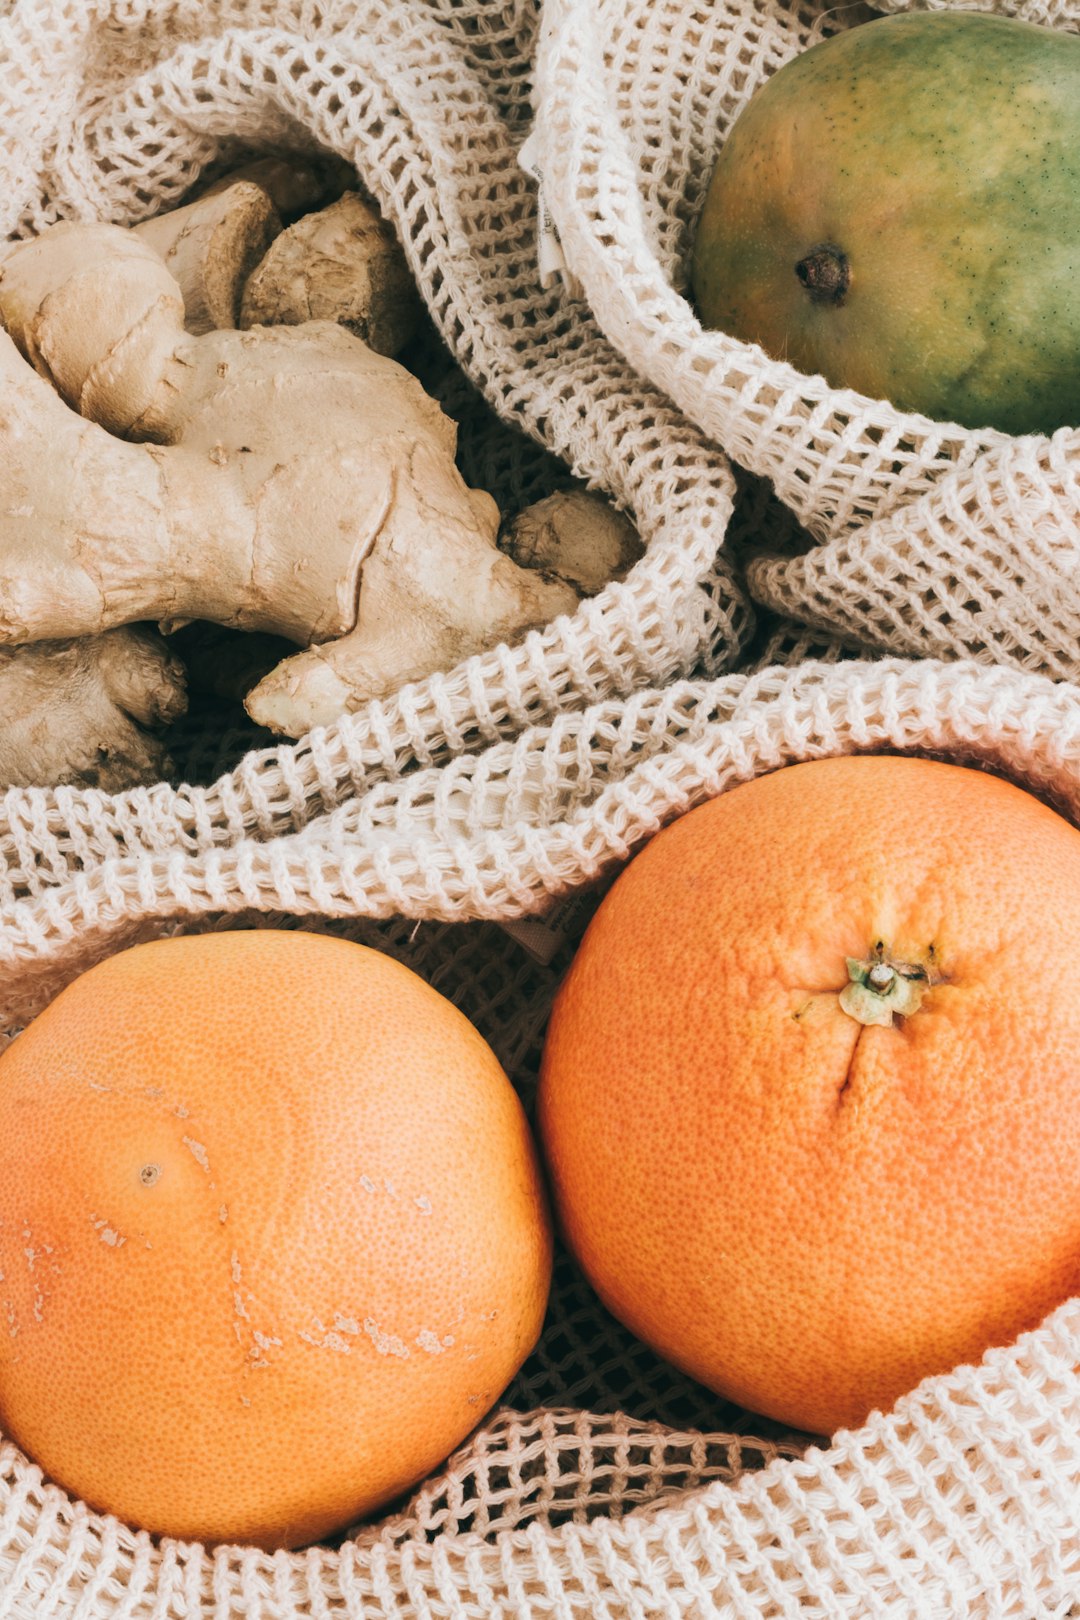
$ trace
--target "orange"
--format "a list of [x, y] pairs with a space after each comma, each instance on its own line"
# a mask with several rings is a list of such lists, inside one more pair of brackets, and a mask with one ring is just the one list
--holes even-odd
[[550, 1234], [533, 1145], [519, 1101], [490, 1049], [463, 1015], [410, 971], [382, 954], [329, 936], [269, 930], [161, 940], [115, 955], [71, 984], [0, 1058], [0, 1424], [53, 1479], [91, 1504], [146, 1530], [214, 1542], [241, 1540], [268, 1548], [304, 1544], [387, 1502], [439, 1463], [489, 1409], [538, 1337], [550, 1278]]
[[556, 999], [543, 1058], [538, 1118], [558, 1213], [573, 1250], [607, 1306], [664, 1357], [740, 1405], [819, 1434], [857, 1424], [919, 1382], [1013, 1339], [1080, 1287], [1080, 833], [1036, 798], [988, 774], [912, 757], [845, 757], [784, 768], [695, 809], [660, 833], [620, 876], [593, 920]]

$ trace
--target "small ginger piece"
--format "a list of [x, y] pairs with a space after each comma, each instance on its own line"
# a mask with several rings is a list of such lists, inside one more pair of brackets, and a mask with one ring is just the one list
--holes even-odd
[[[453, 557], [417, 552], [403, 569], [397, 556], [389, 564], [376, 549], [364, 574], [368, 593], [360, 603], [365, 635], [362, 645], [348, 638], [319, 645], [282, 663], [249, 695], [246, 706], [251, 717], [269, 729], [296, 735], [356, 705], [361, 698], [377, 694], [377, 663], [397, 667], [397, 684], [454, 663], [518, 632], [526, 587], [520, 569], [535, 573], [533, 622], [540, 626], [557, 611], [573, 613], [582, 597], [597, 593], [611, 580], [622, 578], [645, 551], [634, 524], [599, 495], [577, 490], [557, 493], [521, 511], [498, 538], [498, 548], [519, 567], [514, 574], [500, 574], [493, 560], [482, 593], [479, 579], [462, 577]], [[444, 599], [460, 601], [453, 623], [443, 623], [435, 613], [403, 634], [402, 627], [409, 624], [408, 603], [418, 595], [418, 583], [410, 577], [409, 565], [420, 567], [427, 587], [440, 580]], [[479, 492], [472, 492], [476, 506], [489, 523], [497, 509]], [[476, 615], [470, 625], [463, 623], [468, 602], [475, 601]], [[373, 647], [379, 649], [375, 664], [370, 660]]]
[[422, 306], [403, 253], [392, 230], [356, 192], [348, 192], [328, 208], [307, 215], [280, 234], [249, 279], [243, 294], [239, 324], [244, 328], [260, 325], [299, 324], [313, 320], [330, 320], [339, 323], [381, 355], [398, 354], [418, 328]]
[[194, 202], [147, 220], [134, 228], [134, 233], [158, 254], [182, 291], [187, 331], [195, 335], [238, 326], [244, 285], [283, 226], [268, 191], [248, 178], [208, 192]]
[[164, 745], [150, 729], [168, 725], [186, 712], [183, 667], [169, 652], [161, 636], [142, 626], [121, 628], [78, 640], [46, 641], [23, 647], [0, 649], [0, 787], [71, 785], [93, 786], [111, 792], [160, 779], [173, 769]]
[[644, 546], [632, 522], [600, 496], [582, 489], [555, 493], [525, 509], [504, 526], [499, 538], [499, 548], [524, 567], [537, 569], [566, 583], [584, 596], [596, 594], [611, 580], [622, 578], [644, 553]]
[[418, 447], [410, 463], [410, 479], [398, 486], [394, 526], [382, 530], [365, 562], [356, 628], [353, 633], [311, 648], [284, 661], [249, 693], [245, 706], [253, 721], [273, 731], [297, 737], [317, 725], [325, 725], [371, 698], [387, 696], [403, 684], [452, 667], [473, 654], [578, 607], [579, 593], [563, 582], [517, 566], [494, 546], [499, 515], [493, 499], [472, 490], [472, 519], [461, 514], [460, 544], [447, 544], [445, 523], [437, 530], [428, 524], [429, 500], [443, 505], [438, 493], [459, 477], [451, 464], [427, 445]]
[[0, 333], [0, 439], [6, 479], [0, 510], [0, 644], [80, 635], [151, 618], [165, 627], [197, 619], [280, 635], [301, 646], [334, 643], [286, 662], [256, 689], [252, 717], [292, 736], [577, 607], [578, 593], [567, 584], [519, 566], [497, 549], [498, 512], [489, 496], [467, 487], [455, 466], [456, 427], [412, 375], [332, 322], [185, 335], [178, 289], [146, 242], [117, 226], [62, 224], [12, 252], [0, 265], [0, 313], [11, 336]]
[[[143, 422], [160, 395], [163, 375], [183, 330], [184, 306], [180, 288], [158, 255], [135, 233], [111, 226], [63, 225], [15, 248], [0, 261], [0, 320], [27, 359], [71, 408], [117, 435], [145, 437]], [[6, 469], [9, 496], [16, 471], [24, 480], [28, 492], [53, 475], [72, 471], [63, 454], [74, 445], [73, 426], [19, 363], [8, 339], [0, 343], [0, 370], [13, 391], [9, 404], [16, 423], [29, 411], [28, 429], [36, 440], [47, 421], [53, 421], [60, 436], [52, 458], [43, 444], [41, 465], [24, 464], [19, 443], [7, 428], [6, 447], [12, 459]], [[8, 516], [19, 516], [22, 508], [8, 506]], [[86, 633], [105, 626], [88, 625]]]
[[[420, 624], [411, 622], [408, 604], [417, 586], [409, 569], [419, 565], [429, 586], [442, 575], [445, 595], [459, 594], [465, 607], [474, 591], [480, 614], [492, 615], [494, 589], [481, 596], [474, 582], [460, 577], [453, 558], [423, 551], [387, 564], [377, 548], [365, 568], [366, 595], [360, 604], [367, 635], [362, 654], [348, 638], [317, 646], [282, 663], [250, 693], [245, 707], [261, 726], [295, 735], [356, 705], [357, 695], [373, 688], [372, 649], [378, 647], [380, 660], [396, 662], [399, 681], [415, 678], [433, 668], [447, 668], [503, 637], [500, 620], [478, 617], [466, 630], [460, 613], [451, 627], [432, 616]], [[499, 549], [522, 568], [533, 571], [550, 587], [564, 588], [563, 611], [573, 612], [580, 597], [591, 595], [625, 574], [645, 552], [634, 524], [598, 494], [575, 490], [557, 493], [526, 508], [507, 524], [498, 539]], [[521, 577], [508, 575], [504, 584], [508, 634], [520, 609]], [[536, 623], [548, 617], [537, 607]]]

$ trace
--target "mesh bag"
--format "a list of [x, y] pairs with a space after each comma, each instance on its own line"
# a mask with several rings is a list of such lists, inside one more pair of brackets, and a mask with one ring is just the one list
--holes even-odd
[[[347, 1533], [338, 1544], [271, 1556], [246, 1547], [209, 1549], [141, 1535], [67, 1497], [9, 1443], [0, 1448], [0, 1610], [21, 1620], [300, 1620], [402, 1616], [753, 1617], [979, 1616], [984, 1620], [1033, 1620], [1080, 1611], [1080, 1303], [1066, 1302], [1034, 1333], [919, 1387], [892, 1410], [822, 1445], [767, 1429], [667, 1368], [611, 1320], [562, 1253], [542, 1338], [497, 1410], [399, 1513]], [[853, 751], [913, 751], [980, 765], [1026, 786], [1075, 820], [1080, 817], [1080, 694], [1045, 678], [966, 663], [805, 661], [797, 667], [675, 683], [559, 716], [489, 748], [382, 782], [288, 836], [215, 844], [211, 827], [193, 831], [188, 849], [160, 852], [131, 842], [88, 872], [33, 887], [9, 844], [12, 885], [26, 891], [2, 910], [0, 1012], [14, 1029], [92, 960], [150, 933], [266, 924], [332, 930], [395, 954], [449, 996], [489, 1038], [529, 1106], [550, 999], [573, 945], [543, 965], [510, 942], [494, 920], [541, 911], [551, 893], [598, 884], [668, 818], [735, 784], [799, 759]]]
[[[795, 557], [800, 538], [763, 483], [733, 476], [722, 453], [619, 355], [579, 299], [535, 284], [536, 196], [516, 160], [527, 122], [538, 7], [532, 0], [384, 0], [374, 3], [23, 0], [0, 8], [0, 109], [17, 138], [0, 151], [5, 231], [25, 235], [62, 216], [132, 221], [180, 198], [200, 174], [253, 149], [325, 147], [347, 157], [397, 228], [440, 335], [463, 370], [440, 371], [435, 387], [459, 422], [466, 475], [509, 503], [535, 499], [570, 473], [605, 490], [634, 516], [650, 545], [633, 574], [567, 619], [285, 747], [262, 747], [198, 710], [170, 742], [185, 782], [128, 791], [9, 791], [0, 803], [0, 1032], [13, 1034], [81, 970], [135, 940], [177, 931], [266, 926], [331, 930], [396, 955], [450, 997], [490, 1040], [529, 1107], [552, 993], [574, 947], [571, 936], [545, 961], [506, 937], [568, 890], [580, 895], [578, 925], [617, 866], [668, 818], [731, 785], [798, 759], [856, 750], [918, 751], [997, 769], [1080, 819], [1080, 708], [1074, 689], [1016, 671], [850, 659], [863, 637], [768, 621], [756, 633], [725, 554], [765, 531]], [[822, 1448], [724, 1404], [662, 1363], [607, 1315], [565, 1254], [559, 1254], [550, 1311], [538, 1346], [481, 1429], [396, 1513], [299, 1553], [156, 1542], [66, 1496], [11, 1444], [0, 1444], [0, 1613], [22, 1620], [373, 1620], [383, 1617], [590, 1617], [968, 1615], [1017, 1620], [1067, 1615], [1080, 1595], [1080, 1312], [1068, 1302], [1035, 1333], [920, 1387], [888, 1414]]]
[[[862, 5], [831, 7], [822, 0], [733, 0], [723, 6], [692, 0], [546, 0], [537, 61], [536, 161], [567, 265], [604, 331], [626, 356], [741, 466], [769, 480], [806, 532], [805, 555], [758, 555], [747, 567], [750, 595], [771, 609], [877, 649], [945, 657], [960, 656], [1073, 675], [1080, 622], [1077, 466], [1080, 462], [1080, 430], [1021, 439], [934, 422], [801, 374], [757, 348], [701, 327], [687, 299], [693, 234], [718, 145], [752, 94], [776, 68], [820, 40], [877, 14]], [[1080, 18], [1073, 0], [1001, 0], [996, 9], [1047, 25], [1075, 30]], [[758, 537], [767, 552], [776, 550], [767, 526]], [[879, 9], [908, 9], [898, 0]]]

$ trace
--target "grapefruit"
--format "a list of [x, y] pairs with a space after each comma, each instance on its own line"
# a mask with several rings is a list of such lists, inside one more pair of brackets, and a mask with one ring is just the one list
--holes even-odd
[[537, 1339], [550, 1280], [550, 1234], [533, 1145], [520, 1103], [491, 1050], [463, 1015], [411, 971], [378, 952], [326, 935], [268, 930], [160, 940], [115, 955], [71, 984], [0, 1057], [0, 1424], [53, 1479], [89, 1503], [146, 1530], [210, 1542], [246, 1541], [268, 1548], [303, 1545], [386, 1503], [440, 1462], [491, 1406]]
[[906, 757], [845, 757], [787, 767], [696, 808], [656, 836], [621, 875], [597, 912], [556, 998], [543, 1055], [538, 1117], [557, 1211], [569, 1242], [604, 1303], [658, 1353], [738, 1404], [818, 1434], [857, 1424], [921, 1381], [1010, 1340], [1080, 1288], [1080, 1001], [1073, 968], [1080, 955], [1080, 832], [1034, 796], [981, 771]]

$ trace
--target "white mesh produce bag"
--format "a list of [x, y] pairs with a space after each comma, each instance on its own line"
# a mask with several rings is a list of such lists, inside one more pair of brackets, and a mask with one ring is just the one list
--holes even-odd
[[[871, 9], [806, 0], [546, 0], [537, 60], [537, 123], [532, 149], [568, 267], [610, 340], [739, 464], [768, 479], [818, 545], [801, 559], [759, 557], [748, 569], [750, 593], [768, 607], [876, 648], [937, 656], [968, 656], [1057, 673], [1075, 671], [1080, 611], [1074, 582], [1080, 569], [1076, 467], [1080, 462], [1080, 429], [1017, 440], [930, 421], [804, 375], [753, 346], [702, 328], [687, 298], [693, 234], [717, 150], [743, 106], [773, 71], [820, 39], [875, 16]], [[1004, 2], [996, 8], [1039, 23], [1076, 30], [1080, 17], [1073, 0]]]
[[[25, 1620], [303, 1620], [439, 1616], [643, 1620], [653, 1617], [977, 1617], [981, 1620], [1065, 1619], [1080, 1596], [1080, 1302], [1066, 1302], [1036, 1332], [921, 1386], [886, 1414], [817, 1448], [742, 1414], [667, 1367], [608, 1317], [563, 1254], [542, 1340], [494, 1413], [400, 1513], [347, 1534], [338, 1545], [280, 1554], [152, 1541], [66, 1497], [10, 1444], [0, 1449], [0, 1612]], [[509, 941], [494, 920], [542, 910], [551, 894], [605, 878], [669, 818], [734, 784], [800, 759], [853, 751], [915, 751], [995, 769], [1080, 819], [1080, 695], [1073, 686], [969, 663], [805, 662], [797, 667], [676, 684], [558, 716], [490, 749], [382, 782], [288, 836], [215, 844], [213, 824], [192, 828], [187, 848], [154, 849], [152, 839], [118, 838], [114, 855], [84, 874], [67, 874], [63, 840], [37, 833], [42, 868], [33, 881], [10, 840], [8, 898], [0, 912], [3, 1024], [15, 1028], [91, 961], [151, 932], [264, 924], [329, 928], [396, 954], [453, 999], [489, 1039], [529, 1104], [551, 997], [573, 942], [545, 967]]]

